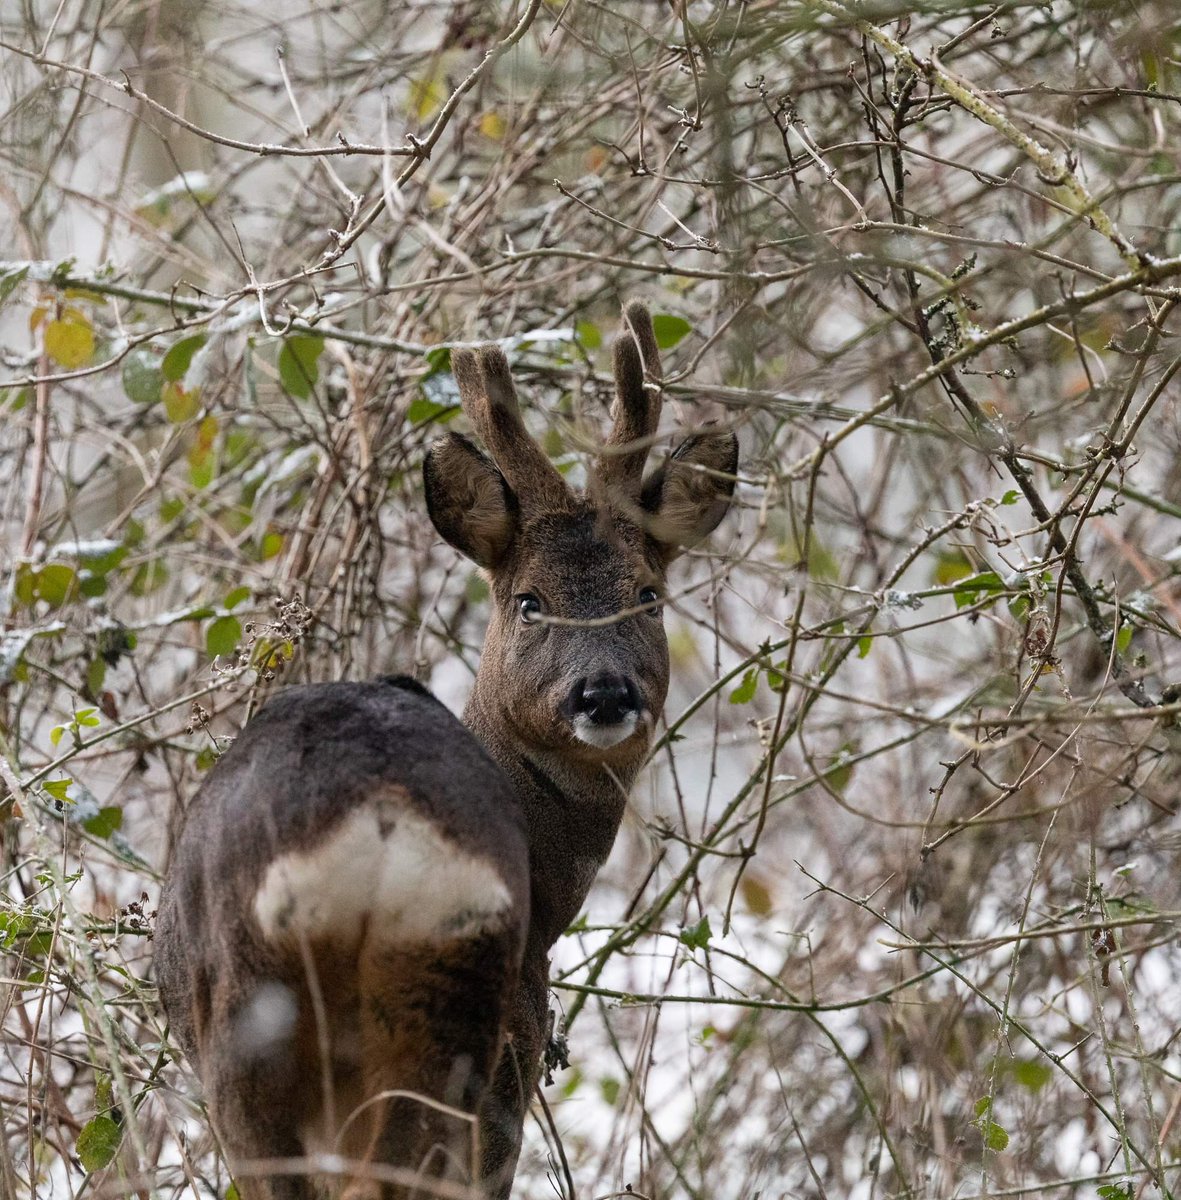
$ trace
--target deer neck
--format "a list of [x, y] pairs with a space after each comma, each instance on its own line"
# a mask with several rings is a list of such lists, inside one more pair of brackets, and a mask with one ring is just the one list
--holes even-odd
[[594, 877], [611, 850], [625, 808], [627, 796], [642, 757], [615, 769], [572, 760], [561, 752], [526, 744], [484, 695], [479, 676], [464, 713], [464, 722], [512, 782], [526, 819], [530, 858], [532, 914], [529, 951], [544, 954], [577, 916]]

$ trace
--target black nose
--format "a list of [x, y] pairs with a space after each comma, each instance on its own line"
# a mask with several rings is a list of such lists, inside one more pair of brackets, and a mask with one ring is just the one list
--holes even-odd
[[639, 702], [635, 688], [631, 681], [619, 675], [600, 673], [588, 679], [579, 680], [574, 688], [572, 697], [574, 712], [587, 716], [595, 725], [614, 725], [639, 712]]

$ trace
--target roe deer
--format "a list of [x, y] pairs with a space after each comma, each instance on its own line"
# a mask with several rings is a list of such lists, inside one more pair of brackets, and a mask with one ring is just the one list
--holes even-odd
[[614, 351], [614, 426], [583, 495], [571, 490], [524, 428], [505, 357], [494, 345], [452, 353], [462, 406], [488, 454], [455, 432], [434, 443], [423, 464], [427, 505], [438, 534], [487, 573], [493, 612], [463, 726], [416, 682], [402, 678], [290, 688], [269, 701], [210, 773], [190, 807], [158, 911], [156, 972], [171, 1025], [203, 1084], [209, 1113], [245, 1200], [304, 1200], [318, 1194], [313, 1164], [276, 1162], [324, 1151], [352, 1160], [332, 1194], [390, 1200], [417, 1195], [508, 1197], [547, 1034], [548, 951], [576, 916], [611, 846], [665, 697], [669, 667], [660, 600], [668, 562], [712, 531], [729, 506], [738, 455], [733, 433], [709, 429], [691, 436], [645, 481], [644, 462], [660, 416], [658, 351], [649, 313], [633, 301]]

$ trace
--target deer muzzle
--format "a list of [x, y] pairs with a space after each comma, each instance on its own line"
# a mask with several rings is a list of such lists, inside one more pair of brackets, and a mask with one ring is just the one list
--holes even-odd
[[638, 692], [632, 680], [620, 674], [600, 672], [576, 681], [568, 698], [568, 709], [575, 736], [582, 742], [598, 748], [609, 748], [629, 738], [637, 728], [643, 707]]

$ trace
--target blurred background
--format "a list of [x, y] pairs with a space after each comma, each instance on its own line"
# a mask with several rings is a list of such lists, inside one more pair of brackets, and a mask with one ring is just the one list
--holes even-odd
[[1167, 1197], [1181, 1181], [1179, 766], [1181, 503], [1178, 316], [1181, 280], [1181, 32], [1170, 0], [978, 3], [767, 0], [260, 3], [255, 0], [11, 0], [0, 16], [0, 1193], [13, 1197], [234, 1197], [190, 1073], [169, 1041], [151, 975], [151, 922], [176, 822], [207, 769], [266, 695], [290, 683], [410, 671], [461, 710], [487, 621], [487, 586], [426, 520], [419, 471], [423, 448], [446, 427], [461, 428], [449, 347], [494, 338], [509, 352], [531, 429], [571, 481], [581, 480], [608, 418], [611, 343], [627, 298], [650, 305], [665, 358], [665, 432], [723, 420], [742, 442], [735, 509], [711, 540], [674, 567], [667, 623], [674, 676], [661, 734], [585, 914], [554, 950], [553, 1002], [571, 1051], [527, 1130], [516, 1194], [533, 1197], [776, 1198]]

